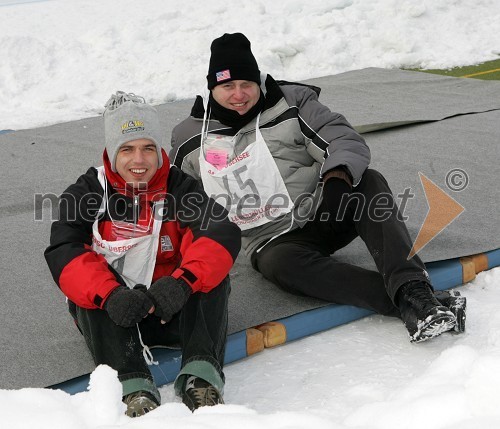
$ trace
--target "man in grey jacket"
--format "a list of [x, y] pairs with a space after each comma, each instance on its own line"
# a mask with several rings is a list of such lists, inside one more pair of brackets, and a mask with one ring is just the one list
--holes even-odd
[[[463, 331], [465, 319], [465, 299], [461, 297], [462, 306], [456, 311], [457, 298], [447, 294], [436, 298], [422, 260], [417, 256], [407, 260], [412, 243], [386, 180], [379, 172], [369, 169], [370, 151], [364, 140], [341, 114], [332, 112], [318, 101], [319, 88], [305, 85], [274, 80], [270, 75], [261, 74], [247, 38], [242, 33], [226, 34], [212, 41], [207, 93], [197, 97], [190, 116], [173, 129], [171, 158], [174, 164], [203, 182], [204, 189], [228, 209], [231, 220], [240, 226], [244, 249], [254, 268], [280, 287], [293, 293], [316, 297], [335, 303], [353, 305], [373, 310], [381, 314], [401, 317], [408, 330], [411, 341], [423, 341], [450, 330]], [[358, 235], [365, 242], [378, 268], [378, 272], [335, 261], [331, 255], [348, 244]], [[383, 216], [377, 210], [382, 204], [385, 209]]]

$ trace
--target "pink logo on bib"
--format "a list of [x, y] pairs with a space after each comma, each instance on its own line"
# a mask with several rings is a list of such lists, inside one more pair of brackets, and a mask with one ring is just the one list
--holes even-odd
[[206, 161], [213, 165], [213, 166], [219, 170], [226, 166], [228, 162], [228, 154], [225, 150], [221, 149], [208, 149], [206, 155]]

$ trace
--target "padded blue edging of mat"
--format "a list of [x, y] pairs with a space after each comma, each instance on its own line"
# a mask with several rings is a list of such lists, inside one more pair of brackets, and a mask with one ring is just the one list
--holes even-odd
[[[302, 338], [337, 326], [351, 322], [374, 313], [368, 310], [351, 306], [330, 304], [326, 306], [300, 313], [278, 320], [285, 325], [287, 333], [287, 342]], [[456, 287], [462, 284], [462, 267], [458, 259], [427, 263], [426, 267], [435, 290], [442, 290]], [[176, 376], [180, 369], [181, 361], [181, 354], [179, 350], [175, 350], [163, 348], [151, 349], [155, 360], [159, 361], [159, 365], [152, 365], [150, 368], [157, 385], [161, 386], [174, 381]], [[246, 346], [246, 331], [241, 331], [228, 336], [225, 358], [225, 363], [227, 364], [247, 357]], [[61, 389], [68, 393], [73, 394], [84, 391], [88, 388], [89, 374], [52, 386], [51, 388]], [[486, 253], [488, 260], [488, 270], [500, 265], [500, 248]]]
[[7, 129], [5, 130], [0, 130], [0, 134], [4, 134], [15, 131], [13, 130]]
[[487, 255], [488, 261], [488, 269], [494, 268], [495, 267], [500, 266], [500, 249], [496, 249], [485, 253]]
[[434, 262], [426, 264], [426, 268], [431, 280], [434, 289], [439, 290], [443, 290], [455, 287], [461, 285], [463, 282], [463, 271], [461, 263], [457, 258], [452, 260], [447, 260]]
[[337, 326], [348, 323], [369, 315], [374, 314], [372, 311], [352, 306], [331, 304], [326, 306], [296, 314], [279, 320], [285, 326], [287, 335], [287, 342], [299, 339], [331, 328]]

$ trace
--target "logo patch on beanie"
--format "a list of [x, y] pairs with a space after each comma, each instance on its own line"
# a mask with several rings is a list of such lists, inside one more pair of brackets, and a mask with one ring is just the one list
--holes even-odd
[[144, 122], [139, 120], [130, 120], [122, 124], [121, 130], [122, 128], [122, 134], [127, 134], [132, 132], [143, 131], [144, 131]]
[[216, 73], [216, 78], [217, 82], [218, 82], [232, 78], [231, 77], [230, 70], [228, 69]]

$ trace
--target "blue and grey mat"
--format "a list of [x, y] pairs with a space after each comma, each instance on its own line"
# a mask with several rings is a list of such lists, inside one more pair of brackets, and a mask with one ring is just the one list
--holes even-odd
[[[463, 213], [423, 249], [420, 255], [426, 263], [436, 288], [443, 289], [458, 286], [473, 277], [474, 271], [500, 266], [500, 188], [496, 185], [500, 172], [500, 82], [452, 78], [414, 72], [371, 68], [308, 81], [322, 88], [320, 100], [333, 110], [342, 113], [365, 137], [372, 151], [372, 167], [381, 171], [387, 178], [396, 196], [408, 189], [415, 195], [406, 204], [407, 227], [415, 239], [429, 208], [418, 176], [421, 172], [466, 209]], [[0, 145], [3, 155], [0, 162], [2, 172], [0, 210], [3, 229], [3, 243], [0, 264], [2, 275], [0, 341], [1, 389], [58, 386], [72, 393], [87, 388], [87, 376], [95, 367], [83, 340], [67, 312], [64, 298], [53, 282], [44, 261], [43, 252], [48, 243], [52, 210], [47, 194], [58, 195], [91, 165], [99, 165], [103, 144], [103, 128], [100, 118], [92, 118], [48, 127], [0, 133]], [[289, 295], [263, 279], [260, 274], [252, 270], [242, 254], [232, 272], [232, 292], [230, 300], [230, 334], [225, 361], [232, 362], [248, 355], [248, 328], [279, 319], [286, 330], [285, 339], [289, 341], [363, 317], [371, 313], [354, 307], [330, 305], [322, 301]], [[154, 353], [161, 364], [152, 371], [159, 385], [172, 381], [179, 368], [179, 352], [158, 348]], [[166, 137], [179, 121], [189, 114], [192, 99], [159, 106]], [[334, 256], [340, 260], [374, 268], [371, 258], [358, 239]], [[447, 183], [450, 174], [460, 170], [467, 185], [459, 190]], [[480, 255], [471, 260], [463, 256]]]

